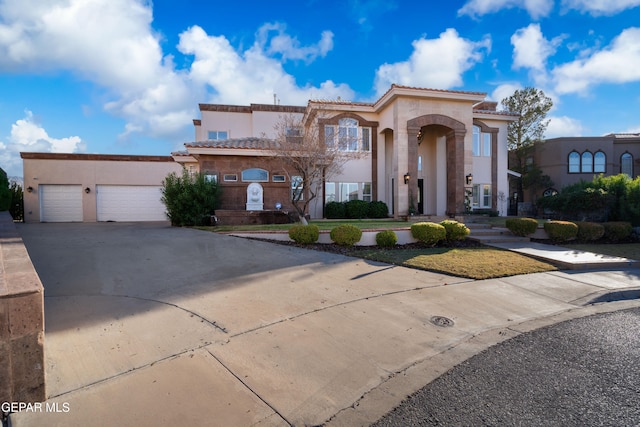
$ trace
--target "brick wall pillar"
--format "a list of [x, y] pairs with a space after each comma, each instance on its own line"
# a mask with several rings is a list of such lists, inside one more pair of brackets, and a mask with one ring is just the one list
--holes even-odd
[[0, 402], [40, 402], [46, 400], [45, 383], [43, 286], [32, 264], [25, 247], [8, 212], [0, 212]]

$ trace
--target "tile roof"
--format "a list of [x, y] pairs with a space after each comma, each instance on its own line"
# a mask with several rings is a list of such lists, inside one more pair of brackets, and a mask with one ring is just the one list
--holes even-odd
[[274, 140], [266, 138], [250, 137], [245, 138], [239, 138], [223, 140], [212, 140], [200, 141], [185, 143], [185, 148], [204, 148], [227, 149], [269, 149], [274, 147]]

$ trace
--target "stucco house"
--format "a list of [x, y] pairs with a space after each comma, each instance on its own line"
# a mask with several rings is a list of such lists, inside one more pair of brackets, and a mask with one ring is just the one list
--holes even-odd
[[185, 144], [185, 150], [173, 153], [174, 160], [190, 170], [203, 172], [217, 180], [224, 189], [223, 209], [245, 210], [247, 185], [257, 181], [263, 187], [264, 209], [272, 209], [278, 203], [286, 207], [290, 200], [291, 184], [277, 164], [271, 161], [268, 149], [274, 137], [274, 126], [284, 114], [293, 114], [319, 121], [320, 136], [330, 143], [341, 134], [356, 135], [354, 143], [344, 149], [361, 151], [363, 155], [347, 164], [339, 175], [326, 177], [321, 195], [310, 205], [310, 218], [322, 218], [325, 204], [329, 201], [345, 201], [353, 198], [385, 201], [394, 217], [406, 215], [412, 205], [418, 214], [440, 216], [464, 213], [467, 208], [493, 210], [505, 216], [508, 193], [507, 168], [507, 125], [516, 118], [508, 113], [496, 111], [496, 102], [485, 102], [486, 93], [425, 89], [393, 85], [380, 99], [371, 103], [340, 101], [309, 101], [306, 107], [257, 104], [247, 106], [200, 104], [201, 118], [194, 120], [195, 140]]
[[640, 133], [613, 133], [604, 136], [594, 137], [564, 137], [549, 139], [534, 144], [530, 157], [526, 159], [526, 163], [535, 164], [545, 174], [551, 178], [554, 186], [542, 190], [542, 193], [537, 195], [527, 194], [529, 200], [534, 200], [536, 196], [551, 194], [569, 185], [582, 181], [590, 181], [596, 176], [601, 174], [608, 176], [623, 173], [634, 179], [640, 174]]
[[[246, 106], [211, 104], [200, 104], [200, 118], [193, 120], [195, 139], [169, 157], [89, 155], [56, 155], [41, 153], [22, 153], [25, 175], [25, 216], [27, 221], [96, 221], [157, 220], [157, 216], [138, 216], [123, 213], [125, 207], [115, 208], [116, 214], [105, 215], [106, 206], [125, 205], [133, 199], [136, 205], [154, 203], [153, 213], [161, 212], [159, 190], [163, 179], [169, 172], [201, 171], [223, 187], [221, 208], [227, 210], [272, 210], [279, 206], [288, 210], [292, 191], [291, 174], [283, 169], [268, 150], [275, 135], [274, 127], [285, 114], [297, 115], [308, 125], [315, 120], [323, 140], [332, 145], [342, 134], [352, 137], [343, 150], [357, 151], [360, 155], [345, 165], [340, 174], [325, 177], [320, 195], [309, 205], [310, 218], [323, 218], [325, 202], [355, 199], [384, 201], [393, 217], [406, 216], [412, 206], [418, 215], [452, 216], [470, 209], [492, 210], [507, 215], [508, 178], [507, 126], [516, 116], [496, 110], [497, 103], [485, 101], [486, 93], [429, 89], [393, 85], [386, 93], [373, 103], [360, 102], [311, 100], [304, 106], [253, 104]], [[52, 206], [64, 205], [72, 192], [73, 213]], [[116, 192], [111, 199], [102, 200], [110, 191]], [[127, 190], [134, 194], [128, 199], [124, 194]]]

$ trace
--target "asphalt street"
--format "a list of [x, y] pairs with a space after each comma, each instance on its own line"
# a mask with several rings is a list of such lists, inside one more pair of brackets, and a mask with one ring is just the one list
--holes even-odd
[[571, 320], [521, 335], [490, 348], [457, 366], [408, 398], [398, 407], [374, 424], [375, 427], [393, 426], [640, 426], [640, 309], [636, 308]]

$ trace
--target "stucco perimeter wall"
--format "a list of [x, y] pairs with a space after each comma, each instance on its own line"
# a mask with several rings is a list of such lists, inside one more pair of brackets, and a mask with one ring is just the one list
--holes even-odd
[[32, 264], [26, 249], [8, 212], [0, 212], [0, 402], [41, 402], [46, 400], [45, 382], [43, 286]]
[[52, 153], [22, 153], [24, 169], [24, 189], [32, 188], [32, 192], [24, 191], [24, 202], [25, 222], [40, 222], [39, 185], [59, 184], [64, 185], [80, 185], [84, 188], [90, 188], [90, 193], [83, 193], [83, 222], [95, 222], [97, 218], [96, 185], [115, 185], [160, 186], [165, 177], [172, 172], [182, 174], [182, 166], [170, 157], [166, 156], [148, 156], [61, 154], [57, 155]]

